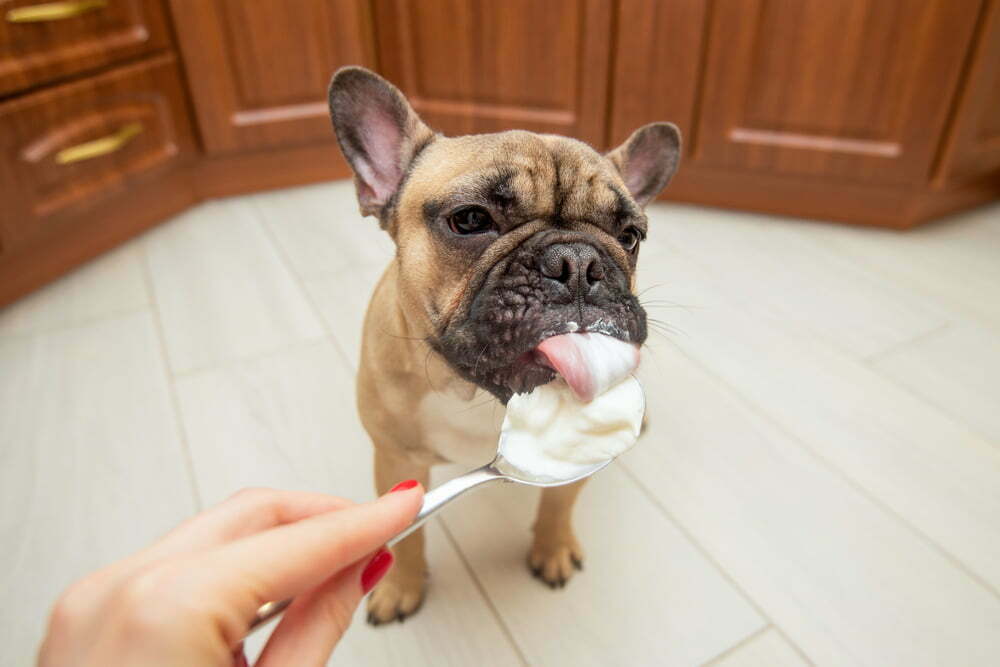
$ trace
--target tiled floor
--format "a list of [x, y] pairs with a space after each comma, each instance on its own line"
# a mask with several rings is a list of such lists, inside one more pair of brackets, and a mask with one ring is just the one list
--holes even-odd
[[[486, 490], [453, 507], [430, 527], [433, 588], [422, 612], [404, 624], [374, 630], [358, 622], [331, 660], [334, 665], [833, 665], [1000, 665], [1000, 205], [904, 234], [660, 204], [650, 209], [652, 231], [640, 263], [640, 288], [657, 325], [642, 364], [652, 423], [640, 445], [586, 488], [576, 515], [589, 566], [562, 591], [551, 591], [529, 578], [523, 565], [535, 493], [508, 488]], [[393, 248], [373, 221], [358, 218], [349, 182], [208, 202], [0, 312], [0, 594], [7, 603], [0, 610], [0, 663], [30, 663], [51, 599], [72, 579], [145, 543], [191, 513], [249, 484], [319, 490], [362, 499], [370, 497], [370, 449], [353, 409], [353, 380], [366, 297]]]

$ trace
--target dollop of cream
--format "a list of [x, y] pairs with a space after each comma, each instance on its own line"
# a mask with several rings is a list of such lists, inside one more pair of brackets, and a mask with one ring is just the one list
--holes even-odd
[[502, 430], [500, 453], [513, 466], [538, 479], [551, 480], [571, 479], [584, 473], [595, 464], [615, 458], [634, 445], [639, 435], [644, 409], [644, 398], [641, 386], [633, 376], [627, 376], [587, 403], [581, 402], [567, 384], [559, 378], [526, 394], [515, 395], [509, 400]]

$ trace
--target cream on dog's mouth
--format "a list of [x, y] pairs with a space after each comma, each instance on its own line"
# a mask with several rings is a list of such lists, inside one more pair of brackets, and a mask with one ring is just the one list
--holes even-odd
[[588, 403], [624, 378], [639, 365], [639, 347], [614, 337], [600, 333], [583, 332], [557, 335], [544, 339], [532, 352], [532, 362], [557, 372], [580, 401]]

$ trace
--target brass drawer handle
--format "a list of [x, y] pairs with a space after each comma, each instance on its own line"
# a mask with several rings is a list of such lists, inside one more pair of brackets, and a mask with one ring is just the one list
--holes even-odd
[[59, 151], [55, 157], [55, 163], [62, 165], [69, 164], [91, 159], [118, 151], [127, 145], [132, 139], [144, 130], [141, 122], [133, 122], [127, 124], [114, 133], [105, 137], [73, 146]]
[[72, 1], [52, 2], [27, 6], [8, 10], [5, 17], [8, 22], [17, 23], [39, 22], [60, 20], [75, 17], [90, 11], [107, 7], [108, 0], [70, 0]]

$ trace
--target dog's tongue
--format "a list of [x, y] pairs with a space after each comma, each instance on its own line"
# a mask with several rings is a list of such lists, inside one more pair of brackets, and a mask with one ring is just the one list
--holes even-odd
[[561, 376], [579, 399], [584, 402], [589, 402], [622, 379], [637, 367], [639, 360], [638, 347], [607, 335], [590, 333], [570, 333], [547, 338], [536, 348], [536, 352], [544, 356], [553, 369]]

